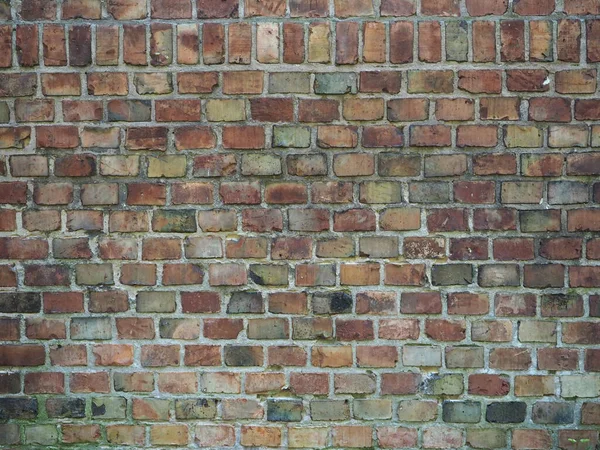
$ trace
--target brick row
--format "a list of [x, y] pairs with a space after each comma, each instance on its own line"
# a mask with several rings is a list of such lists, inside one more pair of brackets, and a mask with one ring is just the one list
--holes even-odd
[[421, 0], [419, 9], [415, 0], [384, 0], [377, 2], [370, 0], [356, 0], [352, 1], [334, 0], [331, 6], [329, 0], [315, 0], [307, 4], [301, 0], [143, 0], [109, 0], [105, 2], [98, 0], [63, 0], [60, 14], [58, 14], [58, 0], [23, 0], [12, 16], [9, 8], [4, 8], [0, 17], [6, 21], [12, 17], [27, 21], [63, 19], [87, 19], [92, 20], [105, 19], [109, 16], [117, 20], [166, 19], [185, 19], [196, 18], [200, 19], [250, 17], [306, 17], [310, 18], [335, 16], [340, 18], [374, 16], [439, 16], [446, 17], [500, 15], [535, 16], [544, 16], [560, 13], [567, 15], [589, 15], [600, 14], [600, 6], [593, 0], [565, 0], [561, 2], [553, 0], [525, 0], [509, 5], [508, 0], [491, 0], [484, 2], [476, 0], [464, 0], [465, 10], [461, 9], [461, 2], [457, 0], [436, 1], [432, 0]]
[[[91, 25], [78, 23], [66, 24], [55, 22], [38, 25], [28, 24], [0, 25], [0, 68], [45, 66], [60, 67], [116, 66], [120, 61], [129, 66], [209, 65], [232, 64], [298, 64], [309, 63], [347, 65], [358, 64], [391, 64], [457, 62], [487, 63], [496, 61], [504, 63], [537, 62], [593, 63], [600, 61], [600, 19], [591, 19], [525, 20], [511, 19], [497, 21], [485, 20], [466, 21], [436, 20], [418, 21], [347, 21], [332, 23], [327, 21], [301, 22], [258, 22], [254, 24], [239, 22], [168, 23], [164, 22]], [[581, 54], [582, 36], [588, 37], [583, 60]], [[10, 57], [13, 52], [17, 55], [16, 62]]]
[[600, 402], [600, 107], [597, 64], [600, 60], [600, 1], [591, 0], [0, 0], [0, 448], [151, 448], [487, 448], [586, 450], [599, 446]]
[[[350, 121], [378, 121], [385, 117], [392, 122], [410, 122], [432, 118], [443, 121], [473, 121], [476, 116], [482, 120], [506, 121], [525, 120], [560, 123], [574, 120], [594, 120], [598, 118], [598, 100], [584, 96], [597, 92], [597, 69], [571, 69], [551, 71], [545, 68], [515, 69], [490, 68], [452, 71], [435, 69], [385, 70], [367, 70], [356, 72], [267, 72], [259, 70], [212, 71], [158, 72], [75, 72], [44, 72], [38, 76], [32, 72], [6, 73], [0, 81], [0, 97], [15, 97], [15, 122], [53, 122], [57, 104], [62, 104], [64, 122], [101, 120], [106, 113], [109, 122], [144, 122], [155, 116], [155, 121], [201, 121], [220, 122], [252, 120], [271, 122], [292, 122], [292, 116], [303, 122], [325, 123], [344, 119]], [[224, 94], [235, 99], [162, 99], [157, 96], [172, 94]], [[451, 94], [456, 92], [466, 97], [436, 98], [433, 114], [430, 114], [430, 99], [420, 96], [411, 99], [411, 94]], [[52, 97], [79, 97], [86, 94], [100, 98], [93, 100], [57, 100]], [[406, 93], [406, 98], [380, 98], [360, 94], [395, 94]], [[278, 115], [269, 116], [268, 101], [282, 108]], [[237, 98], [241, 95], [251, 95], [274, 94], [273, 98]], [[20, 98], [34, 95], [39, 86], [46, 99]], [[302, 98], [309, 94], [336, 96], [329, 99]], [[2, 101], [3, 122], [8, 122], [8, 105]], [[491, 97], [483, 96], [477, 101], [469, 97], [478, 94], [496, 95]], [[528, 105], [528, 114], [522, 114], [521, 108]], [[505, 90], [515, 94], [498, 97]], [[533, 93], [528, 99], [517, 93]], [[577, 95], [574, 102], [568, 95]], [[555, 92], [562, 95], [548, 97]], [[293, 96], [280, 97], [287, 94], [298, 94]], [[127, 94], [135, 97], [123, 99]], [[574, 103], [574, 115], [570, 112]]]
[[[319, 448], [331, 445], [342, 448], [350, 446], [370, 447], [375, 443], [381, 448], [395, 448], [418, 445], [421, 441], [426, 448], [448, 448], [461, 446], [465, 443], [472, 446], [491, 445], [501, 449], [511, 439], [513, 449], [530, 449], [532, 445], [552, 445], [555, 435], [562, 448], [569, 448], [573, 442], [596, 442], [594, 430], [549, 430], [542, 427], [510, 430], [471, 428], [465, 430], [445, 425], [430, 425], [420, 430], [416, 427], [392, 425], [324, 425], [307, 428], [290, 425], [286, 427], [250, 425], [242, 425], [238, 431], [233, 425], [183, 424], [158, 423], [147, 426], [141, 425], [61, 424], [61, 444], [101, 444], [105, 442], [110, 445], [142, 445], [148, 441], [153, 445], [173, 445], [186, 446], [192, 443], [199, 446], [215, 445], [229, 447], [235, 446], [237, 437], [243, 446], [268, 448], [288, 445], [293, 448]], [[55, 444], [59, 441], [57, 427], [52, 425], [25, 425], [24, 429], [25, 437], [24, 443], [31, 444], [43, 441]], [[5, 441], [13, 445], [21, 443], [19, 424], [2, 424], [0, 429], [6, 434]], [[469, 405], [454, 405], [449, 401], [444, 411], [463, 407], [471, 410], [476, 407]], [[505, 409], [515, 405], [511, 404], [493, 403], [494, 411], [499, 407]], [[274, 402], [274, 408], [283, 408], [287, 407]], [[364, 408], [372, 407], [367, 404]]]

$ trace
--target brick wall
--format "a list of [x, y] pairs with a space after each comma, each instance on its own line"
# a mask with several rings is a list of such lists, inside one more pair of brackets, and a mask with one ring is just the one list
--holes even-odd
[[600, 1], [594, 0], [163, 0], [0, 0], [0, 446], [118, 447], [439, 448], [590, 449], [596, 446], [600, 421], [600, 182], [600, 106], [597, 65], [600, 60]]

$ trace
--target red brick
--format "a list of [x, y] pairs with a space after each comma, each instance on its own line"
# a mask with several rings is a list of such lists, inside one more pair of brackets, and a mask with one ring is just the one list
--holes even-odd
[[[472, 31], [473, 60], [476, 62], [493, 62], [496, 58], [496, 45], [495, 32], [496, 26], [494, 22], [490, 21], [474, 21]], [[477, 0], [472, 0], [480, 4], [488, 4]]]
[[441, 311], [441, 299], [439, 293], [429, 292], [425, 292], [421, 293], [403, 293], [401, 296], [400, 311], [404, 314], [439, 314]]
[[571, 122], [571, 103], [569, 99], [561, 98], [534, 98], [529, 101], [529, 120], [548, 122]]
[[123, 317], [116, 319], [116, 325], [119, 339], [131, 339], [135, 340], [142, 339], [153, 339], [155, 336], [154, 322], [149, 318], [139, 318], [133, 317], [131, 318]]
[[598, 267], [592, 266], [571, 266], [568, 271], [569, 275], [569, 285], [572, 287], [595, 287], [600, 286], [600, 271]]
[[260, 189], [257, 183], [236, 182], [222, 183], [219, 193], [225, 204], [256, 204], [260, 203]]
[[326, 99], [300, 99], [298, 106], [298, 117], [300, 122], [331, 122], [340, 119], [339, 109], [340, 107], [338, 100]]
[[513, 430], [512, 435], [512, 447], [515, 449], [541, 449], [550, 448], [552, 444], [552, 438], [549, 432], [545, 430], [532, 430], [523, 429], [521, 430]]
[[456, 320], [434, 319], [427, 319], [425, 323], [425, 334], [431, 339], [438, 341], [460, 341], [465, 339], [466, 327], [465, 321]]
[[73, 101], [67, 100], [62, 103], [64, 120], [69, 122], [101, 120], [102, 116], [102, 103], [95, 101]]
[[268, 122], [293, 122], [293, 104], [291, 98], [259, 98], [257, 99], [251, 99], [250, 103], [251, 109], [251, 115], [254, 120]]
[[202, 38], [203, 46], [202, 50], [203, 54], [203, 59], [205, 64], [220, 64], [224, 62], [225, 48], [224, 46], [225, 42], [224, 28], [222, 24], [212, 23], [207, 23], [203, 25], [202, 32]]
[[369, 126], [363, 128], [362, 145], [367, 148], [386, 147], [402, 147], [404, 143], [403, 133], [401, 128], [390, 126]]
[[600, 424], [600, 403], [595, 403], [587, 402], [582, 404], [582, 424]]
[[180, 19], [185, 18], [192, 19], [192, 8], [190, 0], [151, 0], [151, 18], [168, 19]]
[[359, 90], [362, 92], [375, 93], [388, 93], [392, 94], [400, 92], [401, 82], [401, 76], [400, 72], [392, 71], [375, 71], [371, 72], [360, 72]]
[[418, 49], [419, 59], [420, 61], [432, 63], [441, 61], [441, 27], [439, 22], [435, 21], [429, 21], [425, 22], [419, 22], [418, 29], [419, 34]]
[[202, 19], [209, 18], [231, 18], [238, 17], [238, 6], [239, 0], [197, 0], [197, 4], [198, 18]]
[[142, 19], [146, 17], [146, 4], [138, 2], [137, 0], [109, 0], [108, 11], [116, 20], [125, 20]]
[[468, 379], [468, 392], [472, 395], [495, 396], [504, 396], [508, 394], [510, 390], [510, 385], [508, 377], [498, 375], [476, 374], [471, 374]]
[[513, 10], [515, 13], [524, 16], [536, 16], [547, 15], [551, 14], [554, 10], [555, 6], [555, 0], [518, 0], [520, 1], [514, 4]]
[[338, 182], [324, 182], [320, 183], [314, 183], [311, 188], [311, 197], [313, 202], [318, 203], [349, 203], [352, 199], [352, 183]]
[[311, 255], [312, 239], [308, 237], [284, 237], [276, 239], [272, 242], [271, 253], [272, 259], [308, 259]]
[[26, 0], [22, 2], [19, 12], [21, 18], [28, 21], [42, 19], [50, 19], [48, 20], [56, 19], [57, 6], [56, 1]]
[[489, 300], [487, 294], [475, 294], [462, 292], [464, 293], [453, 293], [448, 295], [448, 314], [469, 315], [474, 315], [487, 314], [489, 311]]
[[460, 16], [459, 0], [442, 0], [438, 1], [434, 0], [423, 0], [421, 6], [421, 11], [423, 15], [448, 16]]
[[511, 69], [506, 72], [507, 79], [506, 82], [508, 90], [518, 92], [543, 92], [548, 90], [549, 88], [548, 72], [543, 69]]
[[415, 394], [419, 387], [421, 380], [421, 375], [417, 373], [408, 372], [386, 373], [382, 374], [381, 388], [382, 394], [387, 395], [391, 394], [394, 395], [402, 395]]
[[374, 172], [374, 159], [372, 155], [363, 153], [358, 154], [356, 153], [349, 153], [345, 154], [339, 154], [334, 156], [333, 165], [333, 169], [335, 174], [340, 177], [351, 177], [365, 175], [372, 175]]
[[425, 282], [426, 277], [424, 265], [418, 264], [414, 264], [410, 265], [406, 264], [386, 264], [384, 271], [384, 283], [387, 285], [414, 286], [422, 286]]
[[128, 91], [128, 87], [127, 74], [116, 72], [111, 73], [99, 72], [87, 74], [88, 93], [91, 95], [127, 95]]
[[263, 1], [255, 0], [246, 0], [245, 3], [246, 10], [246, 14], [248, 17], [257, 16], [283, 16], [285, 13], [285, 6], [282, 2], [275, 0], [267, 0]]
[[146, 48], [146, 25], [128, 24], [123, 25], [123, 59], [126, 64], [137, 65], [146, 65], [147, 61]]
[[66, 39], [64, 26], [56, 24], [47, 24], [43, 26], [42, 44], [43, 42], [43, 52], [44, 64], [48, 66], [66, 66], [67, 60]]
[[358, 46], [359, 22], [338, 22], [336, 25], [336, 64], [355, 64], [358, 60]]
[[442, 231], [459, 231], [468, 229], [466, 210], [460, 209], [436, 209], [434, 210], [430, 210], [427, 215], [427, 225], [429, 230], [433, 232]]
[[379, 337], [382, 339], [397, 340], [413, 339], [418, 339], [420, 333], [419, 328], [419, 323], [418, 319], [380, 319]]
[[399, 357], [397, 349], [392, 346], [359, 346], [357, 349], [357, 364], [361, 367], [395, 367]]
[[355, 16], [363, 16], [372, 15], [374, 11], [373, 5], [371, 0], [350, 0], [346, 1], [342, 0], [334, 0], [335, 12], [336, 17], [345, 18]]
[[374, 231], [376, 226], [374, 213], [370, 210], [362, 209], [354, 209], [334, 214], [334, 231]]
[[390, 448], [413, 447], [417, 447], [417, 431], [416, 429], [401, 427], [390, 427], [387, 426], [383, 427], [377, 427], [376, 431], [379, 444], [382, 448]]
[[92, 312], [123, 312], [129, 310], [128, 299], [126, 292], [116, 290], [114, 291], [109, 291], [95, 292], [90, 294], [90, 301], [89, 310]]
[[116, 65], [118, 62], [120, 50], [119, 49], [119, 31], [118, 27], [111, 25], [104, 26], [100, 25], [96, 27], [96, 64], [103, 66]]
[[458, 86], [461, 89], [471, 93], [500, 93], [502, 81], [501, 78], [501, 72], [492, 70], [460, 70], [458, 74], [459, 77]]
[[557, 58], [559, 61], [572, 62], [579, 62], [581, 39], [581, 24], [579, 20], [567, 19], [558, 20]]
[[497, 143], [497, 127], [489, 125], [462, 125], [457, 128], [457, 146], [462, 147], [495, 147]]
[[412, 125], [410, 128], [410, 144], [419, 147], [443, 147], [451, 145], [451, 131], [450, 127], [442, 125]]
[[382, 119], [384, 115], [384, 103], [382, 99], [373, 99], [349, 98], [343, 101], [343, 115], [345, 119], [357, 121], [374, 121]]
[[497, 15], [502, 15], [506, 12], [508, 5], [508, 0], [492, 0], [488, 1], [474, 0], [466, 0], [466, 7], [469, 15], [474, 16]]
[[182, 311], [185, 313], [216, 313], [220, 311], [220, 298], [218, 293], [214, 292], [182, 292], [181, 295]]
[[2, 182], [0, 185], [0, 203], [5, 204], [25, 204], [27, 196], [27, 183], [23, 182]]
[[600, 343], [600, 328], [597, 322], [573, 322], [571, 323], [565, 323], [563, 330], [563, 342], [571, 344], [596, 344]]
[[403, 22], [393, 22], [390, 26], [390, 62], [394, 64], [408, 63], [413, 61], [413, 54], [414, 26], [412, 22]]
[[490, 368], [502, 370], [528, 370], [531, 365], [531, 357], [529, 349], [519, 348], [495, 348], [490, 353], [490, 363], [489, 361]]
[[290, 11], [292, 17], [324, 17], [328, 16], [329, 11], [328, 2], [325, 0], [318, 0], [308, 3], [301, 0], [290, 0]]
[[179, 259], [181, 255], [181, 244], [180, 239], [174, 238], [148, 238], [143, 240], [142, 251], [142, 259], [147, 260], [174, 259]]
[[543, 370], [576, 370], [578, 366], [578, 353], [575, 349], [557, 348], [543, 348], [538, 350], [538, 369]]
[[166, 204], [166, 186], [163, 184], [139, 183], [127, 185], [127, 203], [130, 205], [142, 205], [146, 206], [155, 205], [162, 205]]
[[38, 37], [39, 33], [37, 25], [25, 24], [17, 25], [16, 30], [16, 41], [17, 57], [19, 65], [27, 67], [35, 66], [39, 64], [38, 45]]
[[209, 127], [203, 127], [181, 127], [176, 129], [175, 134], [175, 146], [180, 150], [186, 150], [200, 148], [212, 148], [216, 143], [216, 139], [213, 133]]
[[83, 393], [96, 392], [101, 392], [105, 393], [109, 392], [109, 372], [90, 372], [84, 373], [71, 373], [70, 386], [71, 392]]
[[597, 3], [592, 0], [565, 0], [564, 11], [570, 15], [581, 15], [596, 14], [600, 14], [600, 7]]
[[329, 389], [328, 384], [328, 379], [329, 377], [327, 373], [314, 373], [292, 372], [290, 376], [290, 388], [298, 395], [310, 394], [321, 395], [327, 394]]
[[317, 129], [317, 146], [324, 148], [332, 148], [336, 147], [343, 148], [349, 148], [356, 147], [358, 143], [357, 127], [347, 126], [319, 126]]
[[55, 126], [49, 127], [36, 127], [36, 143], [38, 148], [47, 148], [70, 149], [77, 147], [79, 144], [78, 128], [71, 126]]
[[461, 203], [472, 203], [476, 204], [493, 203], [495, 202], [495, 183], [490, 181], [465, 181], [463, 182], [458, 182], [454, 184], [454, 199]]
[[73, 25], [69, 27], [69, 64], [72, 66], [78, 66], [80, 67], [89, 65], [92, 61], [92, 52], [91, 45], [92, 41], [91, 32], [91, 27], [88, 25]]
[[[290, 64], [299, 64], [304, 62], [305, 54], [304, 50], [305, 46], [304, 35], [304, 28], [302, 24], [290, 23], [284, 23], [283, 28], [283, 40], [284, 44], [283, 51], [283, 62]], [[307, 4], [303, 2], [298, 5], [301, 7], [306, 7], [310, 8], [312, 4]], [[293, 10], [291, 15], [294, 15]]]
[[229, 126], [223, 128], [223, 145], [225, 148], [238, 149], [260, 149], [264, 147], [265, 141], [264, 128], [257, 126]]
[[364, 24], [363, 33], [363, 61], [369, 63], [384, 63], [386, 60], [386, 29], [385, 24], [376, 22], [368, 22]]
[[524, 21], [520, 20], [505, 20], [500, 22], [501, 58], [502, 61], [513, 62], [524, 61], [525, 57]]
[[457, 98], [455, 99], [440, 99], [436, 101], [436, 110], [435, 114], [437, 119], [448, 121], [459, 121], [474, 120], [474, 103], [472, 100], [465, 98]]
[[0, 26], [0, 48], [3, 53], [0, 57], [0, 67], [4, 68], [11, 67], [12, 63], [12, 27], [5, 25]]

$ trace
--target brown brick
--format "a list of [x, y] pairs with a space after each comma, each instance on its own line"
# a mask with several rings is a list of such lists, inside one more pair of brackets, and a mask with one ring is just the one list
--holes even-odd
[[38, 35], [39, 33], [37, 25], [26, 24], [16, 26], [16, 45], [18, 62], [20, 66], [26, 66], [26, 67], [38, 65], [39, 61], [38, 48]]
[[502, 61], [513, 62], [524, 61], [525, 57], [524, 21], [520, 20], [505, 20], [500, 22], [500, 37], [501, 45], [500, 52]]
[[45, 65], [52, 66], [65, 66], [67, 62], [67, 55], [65, 30], [62, 25], [54, 24], [48, 24], [43, 26], [43, 56]]
[[422, 61], [432, 63], [441, 61], [441, 27], [439, 22], [433, 21], [429, 21], [425, 22], [419, 22], [418, 29], [419, 36], [418, 47], [419, 60]]
[[408, 63], [413, 61], [413, 52], [414, 26], [412, 22], [393, 22], [390, 27], [390, 62], [395, 64]]
[[[473, 22], [472, 34], [473, 36], [473, 60], [476, 62], [492, 62], [496, 60], [496, 45], [495, 32], [496, 26], [494, 22], [481, 20]], [[475, 0], [479, 4], [483, 4], [485, 3]]]
[[581, 25], [578, 20], [568, 19], [558, 20], [557, 57], [559, 61], [574, 62], [579, 62], [581, 39]]

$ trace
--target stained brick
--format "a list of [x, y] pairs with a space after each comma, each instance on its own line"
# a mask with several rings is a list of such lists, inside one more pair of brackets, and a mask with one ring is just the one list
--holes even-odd
[[[0, 67], [8, 70], [0, 78], [0, 178], [0, 300], [1, 350], [0, 446], [66, 445], [243, 447], [338, 448], [571, 448], [598, 440], [592, 428], [600, 423], [598, 366], [600, 300], [593, 290], [600, 286], [599, 210], [600, 176], [600, 103], [596, 98], [600, 9], [593, 0], [377, 0], [63, 0], [0, 1]], [[95, 423], [69, 423], [89, 415]], [[33, 424], [40, 412], [45, 423]]]

